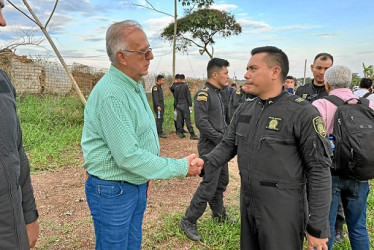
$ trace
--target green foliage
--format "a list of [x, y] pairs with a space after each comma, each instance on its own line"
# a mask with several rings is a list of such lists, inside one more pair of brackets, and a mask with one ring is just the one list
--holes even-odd
[[[148, 237], [144, 237], [142, 248], [146, 249], [154, 247], [155, 245], [159, 247], [164, 245], [170, 248], [166, 249], [180, 249], [180, 245], [184, 242], [189, 242], [190, 247], [188, 249], [240, 249], [240, 221], [237, 223], [224, 223], [220, 224], [211, 218], [211, 212], [206, 212], [203, 217], [197, 221], [197, 225], [199, 232], [202, 236], [203, 240], [199, 242], [190, 241], [179, 228], [178, 225], [179, 221], [183, 218], [182, 214], [165, 215], [162, 226], [158, 224], [159, 230], [154, 230]], [[233, 205], [229, 210], [229, 214], [235, 218], [239, 218], [239, 205]]]
[[[186, 52], [190, 46], [195, 45], [208, 53], [211, 57], [214, 56], [207, 51], [207, 46], [215, 44], [214, 36], [218, 33], [221, 36], [225, 38], [234, 35], [239, 35], [242, 31], [242, 27], [236, 21], [233, 15], [227, 12], [214, 9], [199, 9], [190, 13], [184, 17], [177, 20], [177, 33], [176, 31], [177, 39], [177, 50]], [[161, 37], [171, 42], [173, 41], [174, 29], [174, 23], [170, 23], [162, 32]], [[200, 44], [194, 40], [198, 40], [203, 44]]]
[[362, 62], [364, 76], [365, 78], [369, 78], [374, 79], [374, 70], [373, 65], [365, 66], [364, 62], [363, 64]]
[[42, 98], [28, 95], [23, 98], [18, 98], [18, 112], [23, 133], [23, 144], [30, 160], [31, 170], [36, 171], [56, 168], [58, 167], [77, 164], [77, 156], [80, 151], [80, 141], [83, 123], [83, 107], [79, 99], [75, 97], [64, 97], [46, 96]]
[[182, 3], [182, 6], [186, 6], [197, 5], [197, 7], [201, 8], [202, 7], [207, 7], [213, 4], [214, 2], [214, 0], [177, 0]]
[[361, 79], [358, 75], [358, 73], [352, 73], [352, 81], [349, 88], [352, 89], [353, 89], [354, 86], [358, 86], [360, 82]]

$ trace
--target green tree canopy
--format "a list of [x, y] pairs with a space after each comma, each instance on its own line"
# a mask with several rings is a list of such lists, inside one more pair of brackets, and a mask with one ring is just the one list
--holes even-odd
[[[189, 47], [194, 45], [200, 48], [200, 52], [202, 55], [205, 51], [212, 59], [213, 55], [213, 46], [215, 43], [214, 37], [217, 33], [224, 38], [234, 35], [239, 35], [243, 29], [236, 21], [233, 15], [225, 11], [203, 8], [205, 9], [199, 9], [188, 14], [184, 17], [177, 20], [177, 30], [176, 34], [177, 44], [177, 50], [180, 51], [187, 52]], [[171, 42], [173, 41], [174, 23], [170, 23], [164, 30], [161, 35], [161, 37]], [[208, 51], [208, 45], [212, 46], [212, 51]]]

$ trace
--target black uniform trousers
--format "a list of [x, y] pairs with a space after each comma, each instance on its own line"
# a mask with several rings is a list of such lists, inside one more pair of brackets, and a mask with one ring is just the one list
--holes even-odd
[[[212, 167], [209, 163], [204, 165], [204, 172], [203, 179], [199, 185], [191, 201], [189, 206], [186, 211], [184, 219], [194, 223], [200, 218], [205, 211], [208, 203], [209, 203], [211, 209], [214, 217], [222, 216], [226, 215], [226, 211], [223, 202], [223, 194], [229, 182], [229, 178], [228, 165], [227, 163], [220, 168]], [[209, 153], [216, 145], [211, 141], [206, 138], [200, 138], [198, 145], [198, 149], [199, 155], [203, 155]]]
[[184, 107], [177, 107], [177, 133], [183, 133], [184, 129], [183, 128], [184, 122], [185, 120], [186, 124], [188, 131], [190, 134], [194, 134], [194, 130], [191, 123], [190, 111], [188, 106], [187, 105]]
[[165, 111], [163, 106], [159, 106], [161, 107], [160, 116], [159, 118], [158, 116], [158, 112], [157, 107], [155, 108], [154, 109], [156, 116], [156, 123], [157, 131], [159, 135], [164, 132], [162, 127], [164, 120], [164, 113]]

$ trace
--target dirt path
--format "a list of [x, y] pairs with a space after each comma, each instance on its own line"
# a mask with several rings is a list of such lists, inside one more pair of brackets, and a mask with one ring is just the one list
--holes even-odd
[[[57, 170], [33, 174], [32, 179], [35, 194], [40, 216], [39, 222], [41, 226], [41, 234], [36, 249], [94, 249], [94, 232], [90, 213], [85, 199], [84, 186], [85, 173], [81, 165]], [[151, 196], [148, 200], [148, 204], [144, 219], [143, 228], [143, 233], [144, 237], [152, 233], [152, 230], [157, 230], [156, 226], [166, 214], [184, 213], [200, 181], [199, 177], [190, 178], [157, 181], [153, 181]], [[160, 140], [161, 148], [161, 155], [176, 158], [182, 158], [191, 153], [197, 153], [197, 141], [189, 140], [188, 138], [180, 139], [174, 134], [169, 134], [167, 139]], [[240, 183], [236, 164], [233, 159], [229, 164], [230, 168], [230, 184], [225, 194], [227, 203], [237, 203], [237, 196]], [[162, 248], [155, 245], [151, 248], [156, 249]]]

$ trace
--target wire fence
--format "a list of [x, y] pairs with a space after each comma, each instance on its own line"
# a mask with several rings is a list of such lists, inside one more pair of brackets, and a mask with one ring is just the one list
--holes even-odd
[[[16, 89], [18, 95], [25, 95], [29, 94], [42, 95], [46, 94], [61, 95], [70, 95], [75, 93], [70, 79], [61, 64], [57, 62], [51, 62], [44, 60], [32, 60], [24, 56], [19, 56], [8, 50], [2, 50], [0, 53], [0, 67], [6, 71], [11, 79]], [[73, 63], [69, 68], [83, 95], [87, 97], [90, 93], [95, 85], [109, 69], [89, 66], [77, 63]], [[156, 74], [149, 74], [143, 77], [143, 86], [147, 94], [150, 94], [156, 82]], [[187, 83], [190, 88], [192, 95], [196, 92], [198, 88], [205, 84], [203, 80], [191, 78], [187, 78]], [[165, 97], [171, 95], [169, 88], [174, 80], [172, 76], [165, 76], [165, 84], [163, 87]]]
[[[37, 60], [31, 60], [24, 56], [20, 56], [16, 55], [10, 51], [5, 50], [0, 52], [0, 67], [4, 69], [8, 74], [19, 95], [32, 94], [44, 94], [67, 95], [73, 93], [72, 83], [66, 72], [60, 63]], [[72, 63], [74, 64], [69, 66], [70, 71], [84, 95], [87, 97], [95, 85], [108, 69], [88, 66], [77, 63]]]

